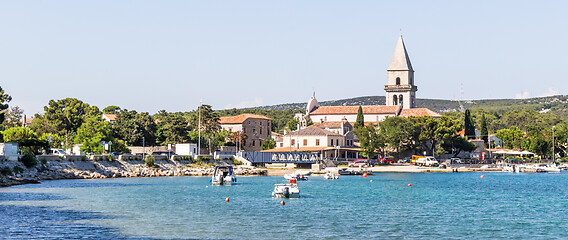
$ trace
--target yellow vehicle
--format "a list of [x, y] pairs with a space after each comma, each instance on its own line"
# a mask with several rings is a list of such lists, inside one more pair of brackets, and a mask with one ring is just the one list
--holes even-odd
[[421, 158], [425, 158], [425, 156], [413, 155], [412, 156], [412, 164], [416, 164], [416, 160], [420, 159]]

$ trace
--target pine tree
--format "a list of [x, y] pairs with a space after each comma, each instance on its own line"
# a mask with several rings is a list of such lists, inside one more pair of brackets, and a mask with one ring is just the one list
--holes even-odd
[[356, 121], [354, 124], [355, 129], [356, 128], [363, 127], [364, 125], [364, 118], [363, 111], [361, 106], [360, 105], [358, 111]]
[[474, 138], [475, 136], [475, 127], [473, 124], [473, 123], [469, 109], [466, 109], [464, 119], [464, 124], [465, 136], [470, 138]]
[[488, 134], [487, 121], [485, 115], [486, 114], [482, 114], [480, 126], [481, 129], [480, 130], [481, 137], [484, 141], [486, 144], [488, 140]]

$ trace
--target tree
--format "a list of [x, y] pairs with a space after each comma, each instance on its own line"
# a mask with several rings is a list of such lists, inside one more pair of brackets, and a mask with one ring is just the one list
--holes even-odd
[[180, 113], [168, 113], [162, 110], [157, 114], [161, 121], [157, 125], [157, 130], [156, 135], [157, 139], [157, 143], [161, 145], [165, 145], [173, 143], [183, 143], [189, 140], [188, 133], [190, 129], [188, 124], [184, 116]]
[[288, 129], [291, 131], [296, 131], [298, 127], [297, 127], [299, 123], [299, 122], [296, 118], [292, 118], [294, 119], [289, 120], [287, 124]]
[[[452, 151], [452, 142], [455, 142], [457, 137], [459, 137], [457, 134], [460, 128], [460, 123], [447, 117], [442, 117], [436, 121], [438, 122], [434, 133], [435, 139], [439, 144], [439, 154], [450, 152]], [[460, 141], [462, 140], [457, 140]]]
[[276, 146], [276, 142], [271, 138], [270, 138], [266, 140], [262, 143], [261, 149], [264, 150], [274, 149]]
[[13, 107], [11, 107], [9, 112], [8, 113], [7, 118], [10, 122], [10, 125], [13, 126], [21, 126], [21, 122], [23, 117], [24, 110], [17, 106]]
[[121, 108], [117, 106], [113, 105], [109, 106], [108, 106], [104, 108], [102, 112], [106, 114], [118, 114], [120, 112]]
[[138, 113], [134, 110], [130, 111], [124, 109], [117, 113], [116, 121], [112, 125], [114, 136], [120, 139], [124, 140], [126, 145], [135, 146], [142, 146], [143, 136], [146, 145], [151, 146], [155, 145], [156, 141], [156, 125], [154, 121], [150, 115], [146, 112]]
[[503, 141], [504, 148], [515, 149], [520, 149], [521, 145], [522, 139], [525, 134], [523, 131], [518, 128], [514, 126], [512, 126], [511, 128], [498, 130], [494, 135]]
[[359, 106], [357, 115], [356, 122], [354, 124], [354, 128], [356, 128], [364, 126], [364, 117], [362, 107], [363, 106]]
[[375, 152], [379, 149], [384, 148], [385, 145], [384, 140], [379, 134], [377, 128], [372, 124], [368, 124], [370, 125], [364, 126], [354, 130], [355, 135], [356, 135], [360, 142], [360, 147], [363, 151], [363, 155], [370, 159], [374, 156]]
[[12, 99], [13, 98], [4, 92], [4, 91], [0, 86], [0, 123], [3, 123], [5, 119], [5, 114], [4, 110], [8, 109], [8, 101], [9, 103]]
[[484, 112], [481, 117], [480, 129], [480, 133], [481, 137], [484, 141], [486, 144], [488, 141], [488, 136], [489, 134], [487, 125], [487, 121]]
[[398, 153], [401, 153], [408, 149], [413, 148], [416, 141], [414, 133], [415, 129], [411, 122], [407, 118], [397, 117], [388, 117], [380, 123], [379, 131], [381, 136], [384, 136], [385, 140], [389, 147], [393, 149]]
[[60, 100], [50, 100], [47, 106], [43, 107], [45, 112], [43, 115], [36, 115], [36, 119], [34, 119], [35, 125], [33, 122], [31, 128], [40, 133], [46, 133], [43, 131], [57, 133], [60, 135], [65, 135], [65, 133], [77, 132], [78, 128], [85, 122], [87, 118], [96, 117], [100, 117], [102, 114], [96, 106], [92, 106], [77, 99], [73, 98], [67, 98]]
[[475, 138], [476, 134], [475, 133], [475, 127], [473, 121], [471, 117], [471, 113], [470, 113], [469, 109], [466, 109], [464, 117], [464, 122], [465, 136], [469, 138]]
[[437, 144], [436, 135], [436, 131], [438, 127], [438, 123], [439, 121], [431, 117], [425, 116], [423, 117], [409, 117], [410, 122], [412, 123], [415, 129], [415, 138], [417, 141], [415, 150], [427, 150], [431, 156], [433, 155], [435, 148]]
[[81, 151], [89, 153], [92, 152], [98, 154], [103, 153], [103, 148], [100, 141], [107, 141], [111, 140], [111, 128], [108, 122], [106, 122], [99, 116], [94, 116], [86, 119], [86, 120], [77, 131], [77, 135], [74, 142], [82, 144]]
[[31, 129], [27, 127], [13, 127], [3, 132], [3, 140], [6, 142], [17, 142], [19, 146], [20, 152], [32, 152], [39, 155], [41, 149], [48, 149], [49, 147], [47, 140], [43, 140], [39, 139], [36, 133]]

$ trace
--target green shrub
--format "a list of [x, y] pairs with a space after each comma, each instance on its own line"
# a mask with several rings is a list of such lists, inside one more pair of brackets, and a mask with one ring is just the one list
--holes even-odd
[[24, 169], [19, 166], [14, 166], [13, 171], [15, 173], [23, 173], [24, 171]]
[[43, 158], [42, 160], [41, 158], [41, 164], [43, 165], [47, 164], [47, 159]]
[[145, 161], [145, 165], [149, 167], [154, 167], [155, 165], [155, 160], [153, 156], [149, 155], [147, 157], [146, 155]]
[[129, 160], [133, 160], [134, 159], [133, 156], [129, 156], [128, 159]]
[[12, 173], [12, 169], [9, 168], [11, 167], [6, 166], [0, 169], [0, 173], [3, 175], [11, 175]]
[[107, 157], [108, 161], [111, 162], [114, 160], [114, 156], [112, 154], [108, 154]]
[[203, 162], [204, 161], [210, 161], [211, 158], [207, 156], [202, 156], [198, 158]]
[[33, 152], [29, 151], [25, 151], [23, 156], [19, 159], [24, 165], [25, 166], [29, 168], [34, 166], [37, 165], [37, 161], [36, 157]]
[[243, 164], [240, 160], [233, 158], [232, 161], [234, 165], [242, 165]]

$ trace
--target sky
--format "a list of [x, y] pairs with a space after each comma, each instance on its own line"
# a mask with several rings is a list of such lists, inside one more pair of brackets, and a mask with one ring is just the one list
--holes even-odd
[[152, 114], [162, 109], [171, 112], [195, 110], [201, 101], [217, 109], [249, 107], [308, 101], [314, 90], [318, 101], [332, 100], [365, 96], [384, 96], [388, 66], [398, 38], [402, 33], [414, 70], [418, 98], [443, 99], [451, 100], [521, 98], [568, 94], [568, 30], [568, 1], [331, 1], [218, 1], [214, 0], [188, 1], [99, 0], [95, 1], [0, 1], [0, 85], [13, 99], [9, 106], [19, 106], [29, 115], [41, 112], [50, 99], [77, 98], [101, 109], [110, 105]]

